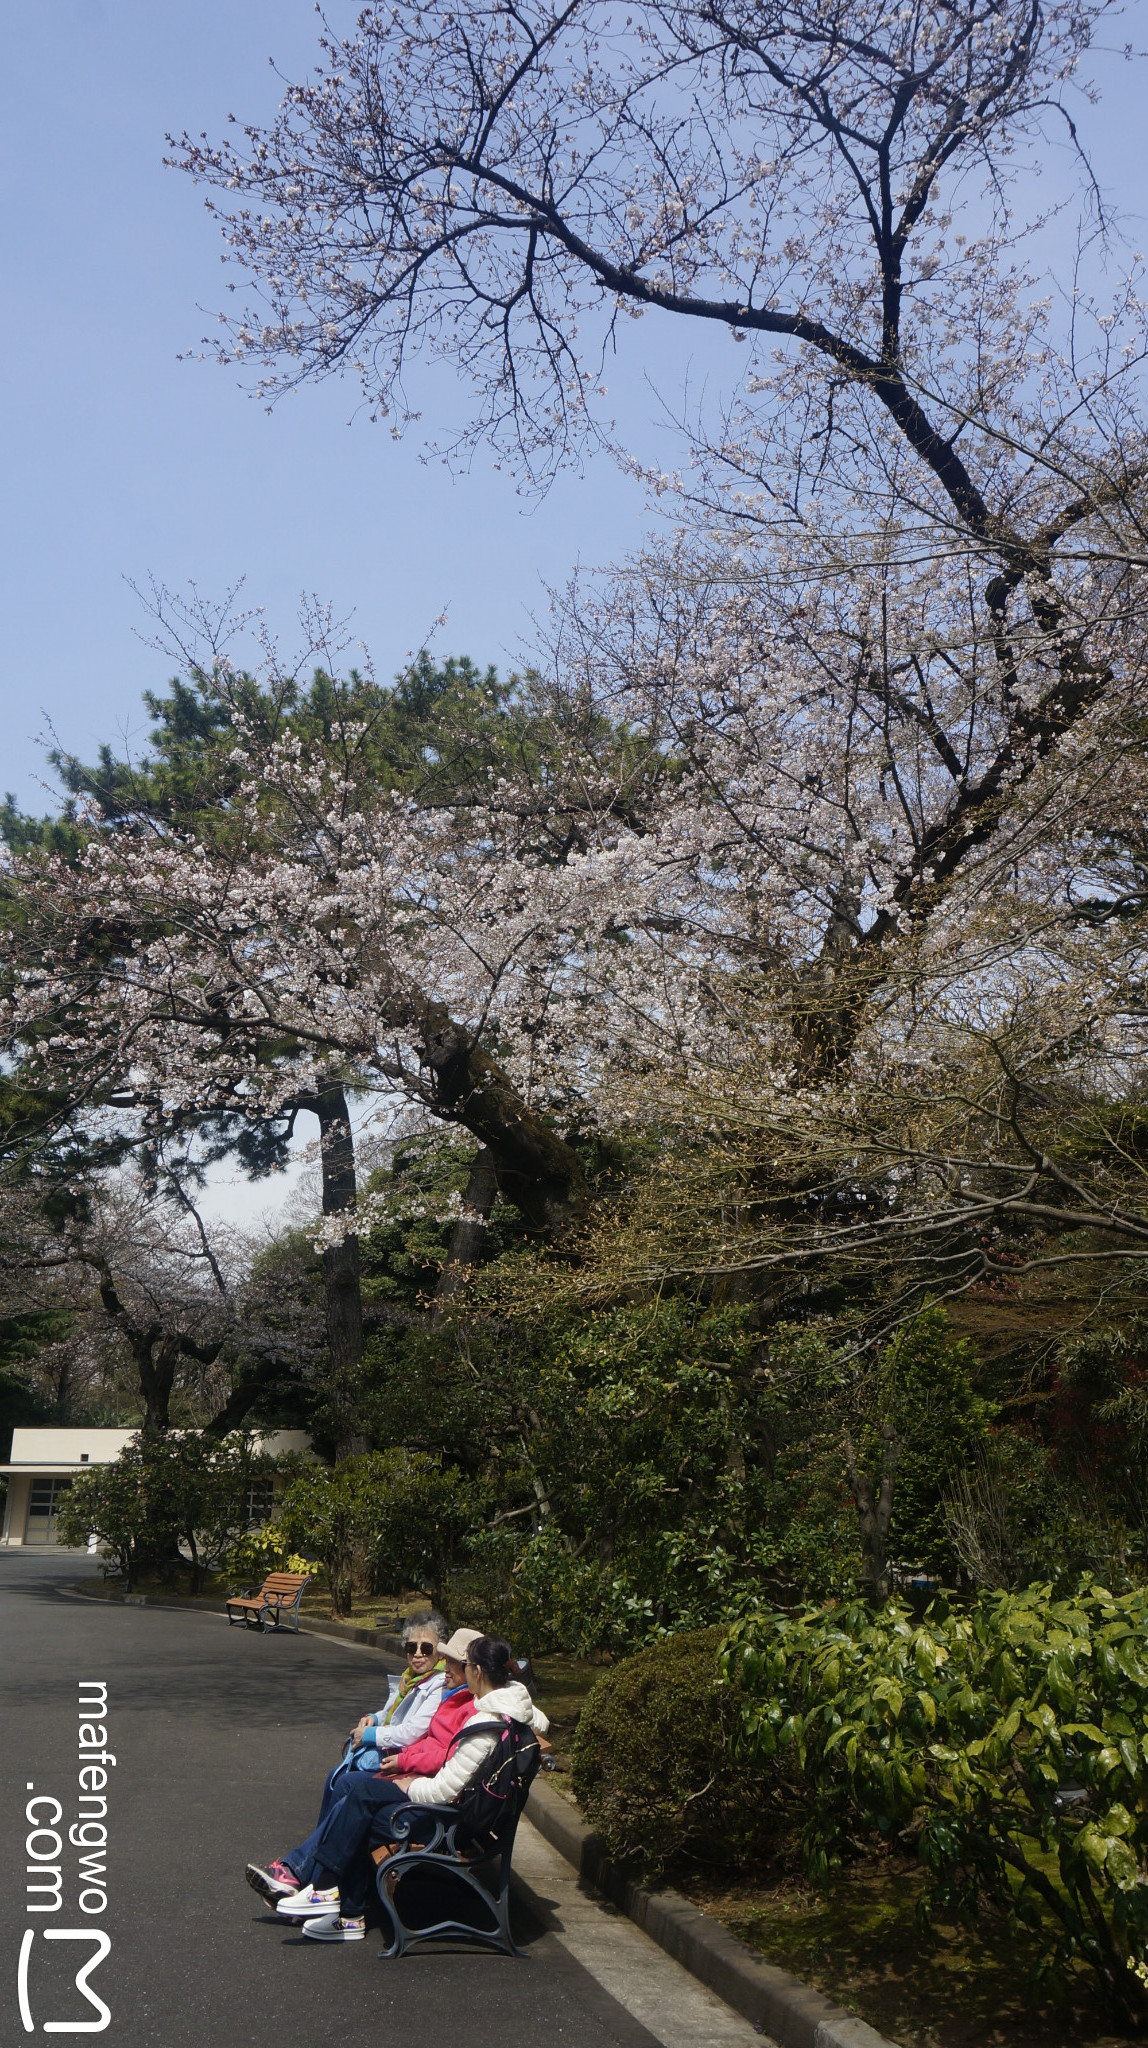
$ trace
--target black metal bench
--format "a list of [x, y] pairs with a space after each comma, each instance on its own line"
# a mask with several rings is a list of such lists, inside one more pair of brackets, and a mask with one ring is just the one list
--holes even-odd
[[[394, 1938], [380, 1958], [393, 1959], [426, 1942], [450, 1940], [469, 1941], [511, 1956], [524, 1955], [512, 1938], [509, 1923], [509, 1894], [513, 1845], [520, 1815], [513, 1811], [484, 1845], [476, 1849], [458, 1845], [459, 1812], [453, 1806], [420, 1805], [394, 1814], [390, 1822], [392, 1836], [402, 1845], [380, 1863], [377, 1875], [378, 1897]], [[490, 1924], [484, 1928], [452, 1915], [415, 1927], [404, 1918], [398, 1896], [405, 1880], [421, 1878], [444, 1888], [460, 1886], [478, 1901]], [[409, 1841], [414, 1822], [432, 1821], [432, 1831], [424, 1842]]]

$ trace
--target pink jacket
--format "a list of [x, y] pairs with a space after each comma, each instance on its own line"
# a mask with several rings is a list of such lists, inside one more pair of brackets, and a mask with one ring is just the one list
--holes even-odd
[[443, 1698], [424, 1737], [391, 1754], [397, 1762], [402, 1774], [433, 1775], [441, 1769], [454, 1738], [475, 1712], [476, 1701], [465, 1686]]

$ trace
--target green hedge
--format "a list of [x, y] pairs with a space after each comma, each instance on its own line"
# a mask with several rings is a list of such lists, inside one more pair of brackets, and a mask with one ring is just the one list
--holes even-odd
[[582, 1712], [572, 1753], [573, 1785], [583, 1811], [619, 1860], [639, 1862], [648, 1878], [676, 1866], [735, 1868], [766, 1854], [792, 1818], [792, 1777], [782, 1766], [738, 1759], [734, 1754], [744, 1706], [737, 1685], [722, 1684], [719, 1655], [725, 1631], [713, 1628], [669, 1637], [612, 1669], [595, 1685]]

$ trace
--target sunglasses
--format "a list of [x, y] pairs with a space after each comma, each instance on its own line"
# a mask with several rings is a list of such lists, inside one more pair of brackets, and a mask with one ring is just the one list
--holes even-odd
[[403, 1643], [404, 1654], [409, 1658], [415, 1655], [427, 1655], [437, 1654], [438, 1648], [437, 1642], [408, 1640]]

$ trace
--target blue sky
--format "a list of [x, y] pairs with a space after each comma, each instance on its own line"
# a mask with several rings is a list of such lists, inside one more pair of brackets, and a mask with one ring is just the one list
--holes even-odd
[[[420, 461], [424, 429], [399, 446], [355, 411], [356, 391], [346, 383], [293, 395], [268, 414], [229, 371], [176, 358], [197, 344], [222, 300], [221, 240], [190, 180], [162, 167], [165, 129], [220, 132], [227, 117], [269, 118], [280, 96], [268, 53], [292, 76], [314, 63], [317, 21], [307, 0], [0, 0], [4, 58], [0, 88], [0, 232], [3, 238], [3, 495], [0, 563], [4, 675], [0, 783], [29, 808], [45, 808], [38, 734], [45, 713], [67, 746], [88, 755], [101, 738], [146, 731], [140, 691], [163, 682], [170, 666], [133, 636], [145, 623], [125, 578], [197, 584], [215, 594], [245, 574], [244, 600], [263, 604], [288, 641], [301, 591], [316, 592], [353, 621], [386, 676], [450, 609], [434, 645], [505, 665], [528, 633], [528, 611], [544, 607], [543, 580], [562, 581], [577, 559], [596, 563], [620, 554], [639, 534], [643, 494], [605, 459], [561, 483], [540, 507], [527, 503], [481, 453], [468, 476], [453, 482], [440, 464]], [[465, 396], [445, 374], [431, 388], [429, 426], [460, 418]], [[650, 337], [631, 367], [630, 411], [653, 412], [641, 375]], [[349, 25], [356, 10], [335, 0], [329, 19]]]
[[[353, 620], [384, 676], [397, 668], [445, 607], [450, 621], [434, 644], [508, 666], [550, 581], [562, 581], [578, 560], [597, 564], [619, 555], [641, 536], [642, 493], [601, 456], [534, 507], [481, 452], [466, 478], [421, 463], [418, 430], [401, 446], [355, 411], [354, 389], [336, 383], [291, 397], [268, 415], [228, 370], [176, 358], [199, 341], [222, 298], [221, 242], [189, 180], [161, 167], [165, 129], [220, 132], [230, 110], [244, 120], [269, 117], [280, 93], [268, 56], [293, 77], [313, 63], [318, 22], [309, 0], [0, 0], [4, 60], [0, 82], [0, 233], [3, 237], [3, 490], [0, 577], [4, 687], [0, 697], [0, 783], [30, 809], [47, 807], [37, 735], [49, 719], [65, 745], [89, 756], [100, 739], [145, 732], [140, 691], [164, 683], [170, 665], [134, 637], [144, 622], [125, 578], [196, 584], [213, 594], [246, 575], [245, 596], [288, 632], [301, 591], [316, 592]], [[672, 394], [689, 365], [694, 381], [723, 371], [731, 352], [724, 336], [684, 337], [649, 319], [635, 329], [613, 385], [624, 431], [651, 446], [648, 371]], [[1092, 129], [1101, 176], [1133, 214], [1144, 212], [1148, 149], [1141, 105], [1145, 75], [1100, 60], [1112, 86]], [[430, 427], [459, 418], [466, 397], [444, 372], [428, 387]], [[356, 8], [332, 0], [332, 25], [350, 25]]]

